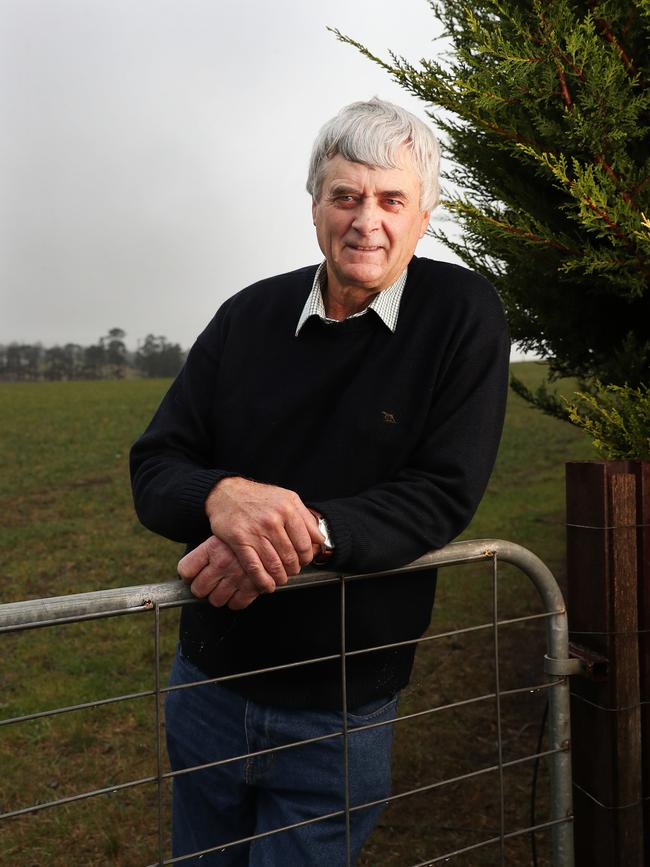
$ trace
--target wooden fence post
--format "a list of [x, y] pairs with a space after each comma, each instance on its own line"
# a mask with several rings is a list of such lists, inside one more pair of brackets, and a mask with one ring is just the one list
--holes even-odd
[[639, 634], [641, 717], [643, 754], [643, 805], [645, 836], [645, 864], [650, 864], [650, 707], [643, 702], [650, 702], [650, 461], [640, 461], [634, 466], [637, 488], [637, 527], [639, 623]]
[[639, 613], [643, 619], [646, 602], [650, 610], [650, 599], [639, 592], [638, 484], [639, 462], [600, 462], [567, 463], [567, 598], [572, 642], [609, 659], [608, 676], [600, 682], [577, 677], [572, 680], [572, 746], [574, 759], [576, 867], [642, 867], [645, 863], [642, 794], [643, 772], [639, 639]]

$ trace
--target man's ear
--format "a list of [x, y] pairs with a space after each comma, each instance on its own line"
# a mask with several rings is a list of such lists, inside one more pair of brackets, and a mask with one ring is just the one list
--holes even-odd
[[316, 212], [317, 204], [316, 200], [312, 198], [312, 219], [315, 226], [316, 220]]
[[423, 237], [429, 225], [431, 210], [431, 208], [421, 213], [422, 221], [421, 231], [419, 235], [419, 239]]

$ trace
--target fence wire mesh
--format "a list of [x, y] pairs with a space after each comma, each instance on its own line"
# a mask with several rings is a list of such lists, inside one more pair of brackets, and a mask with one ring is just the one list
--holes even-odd
[[[45, 860], [21, 860], [21, 843], [9, 831], [12, 822], [21, 822], [25, 840], [37, 815], [100, 799], [111, 799], [146, 790], [147, 796], [136, 801], [139, 814], [131, 825], [143, 829], [155, 824], [155, 860], [121, 852], [109, 833], [104, 846], [104, 862], [151, 867], [186, 862], [193, 858], [315, 822], [342, 818], [346, 837], [346, 865], [350, 865], [350, 819], [357, 812], [380, 804], [388, 808], [450, 791], [456, 786], [481, 783], [490, 790], [495, 807], [492, 824], [474, 816], [480, 839], [467, 842], [467, 828], [444, 828], [456, 843], [446, 851], [408, 860], [409, 867], [420, 867], [446, 862], [508, 865], [510, 843], [528, 837], [532, 842], [532, 864], [552, 863], [553, 867], [573, 867], [573, 854], [568, 679], [570, 671], [566, 612], [560, 589], [547, 567], [530, 551], [502, 539], [453, 543], [391, 573], [486, 561], [491, 567], [491, 617], [483, 622], [457, 628], [439, 630], [415, 640], [351, 650], [345, 647], [346, 589], [350, 581], [378, 579], [387, 572], [370, 575], [339, 575], [328, 572], [307, 572], [292, 580], [281, 592], [334, 582], [340, 587], [341, 648], [337, 654], [249, 672], [247, 676], [339, 659], [341, 670], [343, 727], [328, 734], [177, 771], [167, 769], [164, 745], [163, 698], [172, 691], [227, 681], [233, 677], [213, 678], [179, 686], [165, 686], [162, 658], [169, 655], [162, 622], [168, 610], [197, 603], [186, 586], [177, 581], [0, 605], [0, 630], [6, 643], [11, 635], [43, 628], [53, 629], [134, 614], [153, 618], [154, 687], [42, 709], [38, 704], [38, 679], [35, 675], [23, 713], [11, 713], [0, 721], [0, 734], [31, 724], [37, 727], [31, 734], [34, 746], [47, 742], [49, 727], [58, 719], [100, 713], [108, 715], [118, 706], [129, 707], [126, 727], [150, 749], [148, 773], [137, 773], [129, 766], [127, 779], [117, 780], [110, 765], [120, 759], [108, 753], [109, 783], [92, 788], [82, 785], [90, 768], [83, 761], [82, 727], [73, 729], [61, 760], [74, 768], [69, 776], [82, 782], [79, 789], [53, 798], [39, 785], [32, 801], [13, 806], [18, 791], [0, 793], [0, 863], [14, 864], [59, 863], [50, 853]], [[342, 739], [345, 788], [337, 811], [176, 858], [170, 855], [168, 836], [169, 785], [175, 777], [223, 764], [245, 760], [327, 739]], [[346, 666], [348, 658], [409, 644], [439, 648], [443, 642], [469, 642], [473, 637], [490, 638], [491, 652], [482, 656], [491, 673], [491, 687], [480, 693], [421, 707], [411, 700], [393, 721], [356, 726], [347, 713]], [[348, 755], [349, 739], [355, 732], [391, 724], [397, 735], [413, 726], [407, 738], [417, 738], [424, 752], [444, 755], [445, 745], [426, 728], [445, 714], [476, 713], [490, 722], [496, 741], [492, 760], [440, 779], [422, 781], [416, 772], [408, 785], [379, 802], [350, 803]], [[540, 623], [545, 625], [546, 649], [543, 680], [513, 686], [504, 684], [501, 633], [506, 627], [530, 628]], [[548, 730], [545, 749], [540, 735], [535, 748], [520, 755], [506, 755], [504, 731], [504, 703], [534, 693], [548, 698]], [[538, 820], [532, 811], [528, 821], [520, 822], [520, 812], [510, 810], [508, 777], [532, 767], [535, 779], [541, 761], [548, 765], [550, 790], [545, 818]], [[543, 612], [518, 616], [500, 616], [498, 592], [501, 562], [511, 563], [528, 576], [541, 598]], [[110, 665], [109, 657], [93, 646], [80, 662], [86, 673], [96, 665]], [[62, 861], [69, 865], [93, 863], [78, 847], [69, 850], [62, 838]], [[549, 861], [536, 851], [536, 835], [546, 832], [550, 838]], [[374, 851], [361, 862], [379, 867], [391, 857]], [[36, 778], [47, 770], [37, 764], [28, 771]], [[16, 710], [16, 702], [3, 700], [0, 709]], [[403, 831], [399, 820], [391, 829], [394, 835]], [[4, 652], [5, 666], [10, 666], [11, 653]], [[492, 861], [478, 860], [487, 851]], [[143, 713], [143, 704], [154, 705]]]

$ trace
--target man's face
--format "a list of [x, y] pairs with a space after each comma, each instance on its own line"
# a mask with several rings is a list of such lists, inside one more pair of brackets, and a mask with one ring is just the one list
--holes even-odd
[[332, 291], [347, 287], [356, 287], [375, 292], [389, 287], [405, 268], [428, 225], [430, 211], [420, 212], [420, 184], [407, 149], [402, 149], [401, 167], [392, 169], [372, 167], [349, 161], [338, 154], [327, 163], [319, 201], [312, 204], [312, 212], [319, 245], [327, 261], [328, 290]]

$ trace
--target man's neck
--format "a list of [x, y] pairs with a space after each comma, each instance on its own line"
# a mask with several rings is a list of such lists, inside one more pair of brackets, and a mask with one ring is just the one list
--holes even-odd
[[369, 305], [381, 290], [376, 288], [370, 289], [365, 289], [355, 286], [330, 288], [329, 282], [324, 288], [322, 294], [327, 317], [331, 319], [342, 320], [362, 311]]

